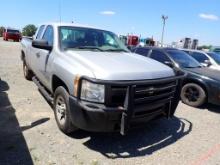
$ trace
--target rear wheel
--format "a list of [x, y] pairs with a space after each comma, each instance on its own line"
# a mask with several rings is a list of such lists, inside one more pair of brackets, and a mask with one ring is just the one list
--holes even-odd
[[181, 98], [183, 102], [184, 103], [191, 106], [196, 107], [202, 106], [206, 101], [207, 97], [205, 90], [199, 85], [194, 83], [187, 83], [189, 84], [185, 84], [182, 89], [181, 94]]
[[54, 95], [54, 112], [56, 121], [58, 126], [60, 130], [66, 134], [68, 134], [77, 130], [77, 127], [74, 126], [71, 121], [70, 114], [69, 99], [69, 95], [65, 88], [61, 86], [57, 88]]
[[28, 81], [32, 80], [33, 76], [33, 72], [29, 69], [25, 61], [23, 61], [23, 71], [25, 79], [30, 80]]

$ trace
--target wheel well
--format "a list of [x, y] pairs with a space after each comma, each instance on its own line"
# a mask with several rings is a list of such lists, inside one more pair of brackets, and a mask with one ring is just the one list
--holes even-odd
[[21, 52], [21, 60], [24, 61], [25, 59], [25, 54], [23, 50]]
[[206, 94], [206, 95], [208, 99], [208, 93], [207, 88], [204, 84], [200, 82], [195, 80], [188, 79], [183, 82], [183, 86], [189, 83], [194, 83], [202, 87], [204, 90]]
[[67, 91], [69, 93], [68, 87], [67, 86], [60, 78], [55, 75], [52, 77], [52, 88], [53, 94], [55, 92], [56, 88], [60, 86], [64, 87]]

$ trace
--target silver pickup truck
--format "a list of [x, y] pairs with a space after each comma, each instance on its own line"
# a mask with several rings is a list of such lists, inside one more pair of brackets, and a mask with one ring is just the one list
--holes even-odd
[[90, 131], [97, 131], [101, 132], [118, 131], [124, 135], [129, 128], [139, 125], [144, 125], [147, 121], [164, 116], [168, 118], [172, 117], [178, 104], [183, 73], [173, 70], [167, 66], [151, 59], [136, 54], [132, 54], [119, 39], [114, 33], [105, 30], [74, 24], [52, 23], [41, 25], [33, 38], [23, 38], [21, 44], [22, 44], [21, 57], [23, 64], [24, 75], [26, 79], [34, 81], [45, 98], [54, 105], [54, 113], [57, 124], [61, 131], [67, 134], [78, 129], [78, 128]]

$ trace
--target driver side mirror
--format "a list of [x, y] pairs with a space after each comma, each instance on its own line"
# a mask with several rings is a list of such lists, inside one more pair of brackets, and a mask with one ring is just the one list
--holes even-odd
[[52, 49], [52, 45], [51, 47], [48, 43], [48, 41], [44, 40], [40, 39], [42, 40], [35, 39], [37, 40], [33, 40], [32, 42], [32, 46], [35, 48], [43, 49], [46, 50], [51, 51]]
[[212, 64], [210, 60], [206, 60], [205, 59], [204, 64], [206, 64], [207, 67], [211, 66]]
[[165, 61], [164, 64], [172, 68], [174, 68], [174, 64], [170, 61]]

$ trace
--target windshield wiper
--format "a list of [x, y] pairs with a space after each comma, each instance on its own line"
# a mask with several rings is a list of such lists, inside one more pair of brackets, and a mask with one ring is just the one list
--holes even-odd
[[123, 49], [108, 49], [104, 51], [115, 52], [129, 52], [127, 50]]
[[82, 49], [95, 50], [103, 51], [104, 50], [98, 47], [92, 46], [76, 46], [78, 47], [66, 48], [69, 49]]

